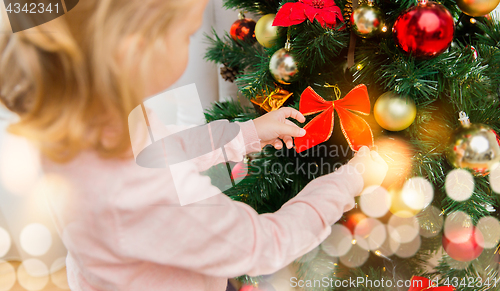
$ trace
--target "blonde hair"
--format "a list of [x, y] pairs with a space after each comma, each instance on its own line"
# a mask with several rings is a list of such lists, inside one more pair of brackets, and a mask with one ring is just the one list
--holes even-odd
[[[101, 157], [125, 157], [130, 147], [127, 123], [128, 113], [143, 101], [143, 85], [136, 79], [137, 55], [141, 57], [141, 64], [154, 62], [151, 51], [160, 45], [169, 29], [172, 19], [183, 14], [194, 1], [162, 0], [84, 0], [64, 16], [39, 26], [13, 34], [5, 33], [0, 35], [0, 100], [8, 108], [19, 115], [19, 121], [8, 128], [10, 132], [26, 137], [37, 144], [43, 154], [55, 161], [62, 162], [70, 160], [83, 150], [96, 150]], [[119, 44], [127, 41], [127, 52], [119, 58]], [[3, 30], [9, 30], [8, 23]], [[144, 65], [138, 71], [146, 70]]]

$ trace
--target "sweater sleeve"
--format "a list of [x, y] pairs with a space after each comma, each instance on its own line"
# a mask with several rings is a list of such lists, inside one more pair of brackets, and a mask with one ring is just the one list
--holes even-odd
[[[309, 183], [297, 196], [286, 203], [275, 213], [260, 215], [248, 205], [234, 201], [222, 194], [214, 195], [207, 199], [181, 207], [176, 197], [174, 188], [168, 169], [147, 169], [138, 167], [128, 174], [123, 185], [114, 197], [115, 217], [119, 235], [119, 249], [125, 257], [187, 269], [211, 276], [232, 277], [247, 274], [252, 276], [273, 273], [320, 244], [330, 233], [332, 225], [341, 217], [344, 211], [353, 207], [355, 195], [362, 191], [363, 183], [361, 176], [350, 165], [345, 165], [332, 174], [323, 176]], [[221, 192], [210, 183], [210, 179], [199, 175], [195, 166], [193, 165], [184, 172], [183, 191], [214, 193]]]
[[249, 153], [261, 151], [260, 142], [253, 120], [231, 123], [226, 120], [219, 120], [200, 126], [190, 126], [164, 125], [158, 117], [152, 112], [148, 112], [148, 120], [151, 131], [150, 136], [154, 143], [158, 143], [162, 142], [166, 148], [165, 153], [167, 157], [185, 156], [193, 163], [197, 166], [198, 171], [204, 171], [213, 166], [220, 163], [229, 161], [238, 162], [243, 160], [243, 156]]

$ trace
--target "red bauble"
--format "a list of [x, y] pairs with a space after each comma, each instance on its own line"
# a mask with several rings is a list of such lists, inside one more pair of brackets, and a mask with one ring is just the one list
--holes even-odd
[[248, 166], [247, 164], [243, 162], [239, 162], [232, 168], [231, 172], [231, 176], [233, 180], [241, 180], [248, 175]]
[[364, 213], [358, 212], [348, 215], [347, 219], [345, 222], [341, 223], [345, 226], [354, 234], [354, 231], [357, 225], [363, 220], [367, 218], [367, 217]]
[[446, 50], [452, 42], [454, 34], [454, 21], [452, 16], [448, 10], [443, 6], [434, 2], [426, 2], [428, 3], [414, 6], [401, 13], [394, 24], [393, 29], [393, 35], [396, 42], [400, 49], [407, 53], [419, 58], [431, 58], [440, 54]]
[[447, 254], [452, 258], [458, 261], [467, 262], [475, 259], [479, 257], [483, 250], [484, 242], [484, 238], [482, 234], [479, 230], [474, 227], [472, 233], [471, 231], [461, 230], [453, 231], [452, 233], [448, 233], [448, 237], [444, 234], [442, 238], [443, 247]]
[[233, 39], [236, 40], [244, 41], [249, 43], [252, 44], [256, 42], [255, 29], [256, 23], [253, 19], [243, 18], [245, 19], [240, 19], [234, 22], [230, 30], [230, 34]]

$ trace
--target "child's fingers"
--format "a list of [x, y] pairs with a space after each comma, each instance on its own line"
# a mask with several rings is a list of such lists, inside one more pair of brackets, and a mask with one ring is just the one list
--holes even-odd
[[300, 122], [301, 123], [305, 122], [306, 119], [305, 118], [302, 113], [301, 114], [298, 110], [288, 107], [283, 107], [278, 110], [284, 115], [284, 118], [286, 118], [290, 117]]
[[305, 135], [306, 133], [307, 132], [303, 129], [294, 124], [292, 125], [284, 123], [282, 123], [279, 127], [279, 136], [284, 136], [301, 137]]
[[280, 149], [283, 147], [283, 142], [282, 144], [281, 140], [277, 139], [273, 142], [273, 146], [277, 149], [279, 150]]
[[292, 137], [287, 135], [282, 137], [283, 141], [288, 149], [292, 148], [293, 146], [293, 141]]

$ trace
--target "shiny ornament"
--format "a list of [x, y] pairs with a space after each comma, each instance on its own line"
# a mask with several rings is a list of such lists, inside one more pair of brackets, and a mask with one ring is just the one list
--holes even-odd
[[266, 97], [261, 95], [257, 95], [255, 99], [249, 100], [254, 104], [258, 106], [267, 112], [273, 111], [278, 109], [282, 107], [283, 105], [293, 94], [281, 88], [276, 88], [276, 90], [272, 92]]
[[488, 14], [494, 10], [499, 4], [500, 0], [457, 0], [457, 4], [460, 9], [466, 14], [473, 17], [482, 16]]
[[246, 18], [243, 18], [238, 20], [234, 22], [230, 29], [230, 33], [231, 37], [235, 40], [243, 41], [252, 44], [256, 42], [255, 30], [256, 24], [254, 20]]
[[452, 16], [448, 10], [442, 5], [432, 2], [428, 2], [410, 8], [401, 13], [396, 20], [393, 27], [393, 36], [399, 48], [406, 53], [418, 58], [429, 58], [437, 56], [446, 50], [452, 42], [454, 34], [454, 21]]
[[241, 180], [245, 177], [248, 176], [248, 167], [247, 163], [243, 162], [239, 162], [235, 164], [231, 171], [231, 178], [234, 180]]
[[500, 147], [498, 137], [493, 129], [486, 125], [480, 124], [474, 124], [470, 123], [465, 113], [461, 112], [461, 116], [462, 126], [455, 131], [450, 138], [446, 152], [446, 156], [450, 164], [456, 168], [465, 168], [474, 170], [477, 174], [487, 174], [495, 164], [500, 163]]
[[446, 252], [449, 256], [455, 260], [459, 261], [464, 262], [472, 261], [480, 256], [483, 250], [484, 238], [480, 230], [473, 226], [472, 232], [468, 230], [464, 229], [451, 230], [448, 234], [442, 236], [442, 241], [443, 247]]
[[255, 28], [255, 35], [258, 42], [263, 46], [267, 48], [272, 47], [275, 43], [278, 36], [277, 33], [278, 27], [273, 25], [274, 17], [275, 19], [275, 14], [268, 14], [261, 17], [257, 22]]
[[355, 212], [347, 216], [347, 220], [342, 223], [342, 224], [350, 230], [353, 235], [354, 233], [354, 231], [357, 225], [363, 220], [367, 219], [368, 217], [364, 213], [360, 212]]
[[276, 291], [276, 290], [273, 286], [273, 285], [267, 282], [259, 282], [254, 285], [248, 284], [243, 285], [239, 290], [240, 291]]
[[400, 131], [409, 127], [415, 120], [417, 110], [415, 104], [411, 98], [402, 97], [394, 92], [386, 92], [378, 98], [374, 106], [374, 115], [377, 122], [384, 129], [391, 131]]
[[357, 35], [364, 38], [369, 38], [374, 36], [381, 32], [384, 26], [385, 26], [385, 22], [383, 12], [379, 8], [372, 5], [362, 5], [354, 10], [350, 18], [351, 26], [352, 31]]
[[269, 69], [274, 79], [279, 83], [288, 85], [295, 80], [298, 72], [297, 64], [293, 56], [289, 51], [283, 48], [274, 53], [270, 60]]

